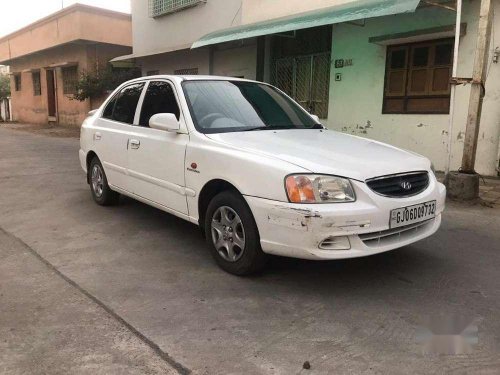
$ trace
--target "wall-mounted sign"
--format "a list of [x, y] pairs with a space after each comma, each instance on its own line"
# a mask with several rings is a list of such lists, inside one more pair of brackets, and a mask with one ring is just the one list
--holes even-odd
[[353, 60], [351, 59], [336, 59], [335, 62], [335, 68], [342, 68], [346, 67], [354, 65], [353, 64]]

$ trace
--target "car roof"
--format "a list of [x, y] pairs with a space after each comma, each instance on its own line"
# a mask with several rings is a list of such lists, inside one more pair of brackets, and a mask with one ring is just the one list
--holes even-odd
[[128, 82], [141, 81], [141, 80], [162, 79], [168, 79], [179, 82], [186, 81], [213, 80], [230, 81], [237, 81], [256, 82], [256, 81], [240, 78], [230, 77], [226, 76], [204, 75], [152, 75], [150, 76], [145, 76], [134, 79]]

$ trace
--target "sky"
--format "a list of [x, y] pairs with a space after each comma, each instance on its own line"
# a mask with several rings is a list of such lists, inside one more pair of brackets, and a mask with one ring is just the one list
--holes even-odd
[[0, 38], [52, 13], [62, 9], [62, 6], [66, 7], [77, 2], [84, 4], [96, 6], [123, 12], [130, 13], [130, 0], [41, 0], [0, 0]]

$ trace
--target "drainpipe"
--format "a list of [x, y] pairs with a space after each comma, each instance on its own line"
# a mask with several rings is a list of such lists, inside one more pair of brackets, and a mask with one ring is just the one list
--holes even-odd
[[489, 54], [489, 46], [492, 23], [491, 24], [492, 5], [491, 0], [481, 0], [480, 13], [475, 59], [472, 79], [468, 115], [467, 120], [461, 171], [462, 173], [473, 174], [475, 173], [474, 169], [476, 156], [478, 137], [483, 100], [485, 93], [485, 82], [486, 78]]
[[[445, 168], [445, 174], [448, 175], [450, 171], [452, 149], [453, 133], [454, 112], [455, 106], [456, 85], [457, 84], [453, 83], [451, 88], [449, 121], [448, 132], [447, 155], [447, 160]], [[454, 52], [452, 74], [453, 78], [457, 77], [458, 65], [459, 51], [461, 28], [462, 6], [462, 0], [457, 0], [456, 9], [456, 26], [455, 31]]]

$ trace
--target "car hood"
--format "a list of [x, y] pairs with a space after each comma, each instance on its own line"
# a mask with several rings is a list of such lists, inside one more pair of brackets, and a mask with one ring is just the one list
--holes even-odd
[[315, 173], [338, 175], [362, 181], [374, 177], [419, 170], [428, 170], [430, 165], [428, 159], [417, 154], [375, 141], [330, 130], [311, 130], [294, 129], [290, 130], [265, 130], [259, 131], [206, 134], [210, 139], [251, 152], [267, 155], [296, 165]]

